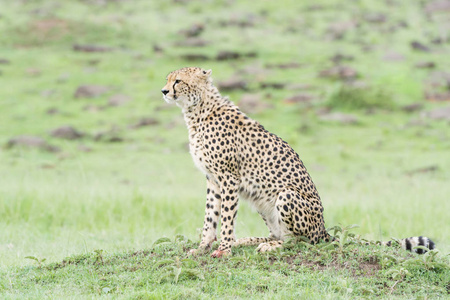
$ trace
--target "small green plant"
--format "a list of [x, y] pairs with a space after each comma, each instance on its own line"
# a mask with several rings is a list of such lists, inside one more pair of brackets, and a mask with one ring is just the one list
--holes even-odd
[[[195, 278], [203, 280], [205, 276], [198, 270], [193, 268], [197, 266], [197, 262], [189, 258], [180, 259], [178, 255], [173, 259], [163, 259], [154, 263], [153, 268], [155, 270], [161, 269], [162, 273], [157, 282], [169, 281], [176, 284], [182, 278]], [[155, 241], [152, 246], [153, 250], [158, 252], [173, 249], [177, 250], [178, 254], [185, 252], [188, 243], [192, 242], [183, 235], [176, 235], [173, 241], [166, 237], [161, 238]]]
[[36, 261], [36, 264], [37, 262], [39, 268], [41, 268], [43, 263], [46, 261], [46, 258], [44, 258], [40, 259], [34, 256], [26, 256], [25, 259], [30, 259]]
[[410, 274], [408, 270], [407, 269], [400, 266], [395, 267], [397, 268], [393, 268], [389, 270], [385, 273], [386, 276], [394, 280], [395, 280], [395, 282], [390, 288], [390, 293], [391, 295], [394, 290], [395, 286], [400, 282], [401, 282]]
[[390, 269], [384, 274], [396, 281], [402, 281], [409, 273], [409, 271], [407, 269], [400, 266], [398, 266], [398, 267]]
[[176, 235], [173, 241], [167, 237], [163, 237], [158, 239], [153, 243], [152, 248], [155, 250], [174, 248], [178, 249], [178, 251], [182, 252], [188, 248], [188, 244], [193, 242], [186, 237], [187, 236], [181, 235]]
[[349, 225], [345, 227], [337, 226], [330, 228], [327, 230], [333, 231], [333, 235], [336, 239], [328, 245], [327, 245], [322, 249], [331, 249], [336, 247], [337, 246], [339, 250], [340, 253], [342, 253], [346, 245], [352, 242], [350, 239], [355, 237], [355, 234], [349, 231], [360, 226], [356, 224], [352, 224], [354, 225]]
[[168, 259], [156, 263], [155, 265], [157, 268], [163, 266], [164, 271], [163, 272], [159, 279], [159, 283], [165, 281], [169, 281], [176, 284], [183, 275], [188, 278], [196, 278], [201, 280], [205, 279], [201, 271], [192, 268], [198, 264], [194, 260], [186, 258], [187, 259], [180, 259], [179, 257], [175, 257], [175, 260]]
[[100, 250], [94, 250], [95, 255], [96, 253], [95, 259], [95, 263], [101, 264], [99, 263], [103, 264], [103, 254], [104, 250], [98, 249]]
[[172, 245], [173, 243], [170, 239], [166, 237], [163, 237], [158, 239], [153, 243], [152, 248], [153, 249], [164, 249], [164, 248]]
[[349, 281], [345, 279], [339, 279], [341, 280], [337, 280], [336, 284], [333, 285], [334, 290], [335, 290], [342, 293], [346, 294], [350, 294], [354, 291], [353, 290], [350, 286]]
[[393, 255], [387, 254], [383, 254], [385, 255], [382, 255], [380, 260], [380, 264], [382, 268], [387, 268], [394, 265], [398, 265], [400, 261], [400, 258]]

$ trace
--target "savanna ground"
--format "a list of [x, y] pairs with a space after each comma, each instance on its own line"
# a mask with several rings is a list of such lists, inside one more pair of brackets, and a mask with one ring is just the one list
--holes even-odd
[[[0, 298], [253, 298], [345, 298], [364, 297], [445, 298], [449, 296], [450, 204], [450, 103], [450, 12], [449, 1], [209, 1], [0, 1]], [[195, 168], [187, 151], [187, 135], [179, 108], [164, 105], [160, 92], [166, 73], [184, 66], [212, 68], [216, 84], [249, 114], [294, 146], [308, 168], [323, 200], [327, 226], [341, 225], [341, 243], [311, 247], [304, 243], [290, 243], [280, 252], [262, 255], [254, 254], [254, 248], [236, 249], [231, 259], [213, 260], [207, 256], [194, 258], [185, 254], [198, 243], [203, 217], [205, 181]], [[361, 245], [362, 238], [373, 241], [425, 234], [435, 241], [439, 250], [418, 257], [400, 249]], [[237, 237], [268, 235], [265, 225], [246, 203], [241, 203], [237, 223]], [[344, 225], [359, 224], [352, 237]]]

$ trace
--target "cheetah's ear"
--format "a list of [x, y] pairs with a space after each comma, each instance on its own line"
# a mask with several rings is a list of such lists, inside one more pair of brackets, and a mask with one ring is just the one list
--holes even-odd
[[205, 77], [209, 77], [212, 73], [212, 70], [210, 69], [208, 70], [203, 70], [202, 73]]

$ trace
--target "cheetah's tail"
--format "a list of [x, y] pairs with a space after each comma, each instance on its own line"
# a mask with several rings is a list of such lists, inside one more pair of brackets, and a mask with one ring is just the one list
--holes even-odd
[[[413, 248], [417, 246], [422, 246], [427, 248], [431, 250], [435, 249], [435, 244], [432, 240], [427, 237], [420, 236], [418, 237], [411, 237], [399, 240], [398, 241], [402, 248], [406, 250], [420, 254], [424, 254], [428, 251], [420, 248], [416, 249]], [[392, 244], [398, 242], [396, 241], [390, 241], [386, 242], [381, 243], [387, 246], [391, 246]]]

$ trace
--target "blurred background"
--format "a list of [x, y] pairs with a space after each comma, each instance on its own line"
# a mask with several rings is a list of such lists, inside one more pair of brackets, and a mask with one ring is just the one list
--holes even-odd
[[[440, 248], [448, 251], [450, 234], [448, 219], [450, 183], [450, 1], [438, 0], [271, 1], [200, 0], [134, 1], [91, 0], [51, 1], [0, 0], [0, 266], [27, 264], [23, 256], [32, 255], [53, 261], [72, 254], [101, 249], [108, 251], [146, 248], [159, 237], [183, 234], [197, 241], [202, 224], [206, 184], [201, 173], [195, 169], [188, 152], [188, 136], [179, 107], [164, 104], [160, 91], [169, 72], [182, 67], [195, 66], [212, 69], [215, 84], [250, 116], [291, 144], [308, 168], [323, 200], [326, 226], [359, 224], [358, 235], [376, 240], [425, 234], [435, 240]], [[237, 237], [267, 235], [268, 231], [259, 216], [245, 203], [241, 203], [236, 230]]]

